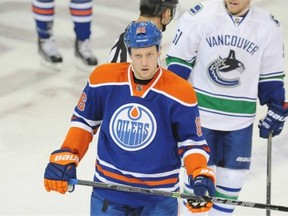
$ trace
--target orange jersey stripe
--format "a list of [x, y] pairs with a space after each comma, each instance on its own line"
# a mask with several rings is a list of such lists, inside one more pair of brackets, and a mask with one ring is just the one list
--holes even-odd
[[71, 9], [70, 11], [73, 16], [87, 16], [92, 15], [92, 9], [84, 10], [77, 10]]
[[53, 15], [54, 13], [54, 9], [40, 9], [33, 6], [33, 9], [32, 9], [34, 13], [36, 13], [42, 15]]
[[171, 178], [163, 180], [147, 181], [143, 181], [139, 179], [135, 178], [129, 178], [129, 177], [118, 174], [116, 174], [112, 172], [105, 170], [100, 166], [102, 165], [96, 164], [97, 169], [106, 176], [112, 178], [125, 182], [129, 183], [129, 184], [133, 183], [136, 184], [140, 184], [150, 186], [157, 186], [171, 184], [176, 184], [178, 179], [179, 178]]

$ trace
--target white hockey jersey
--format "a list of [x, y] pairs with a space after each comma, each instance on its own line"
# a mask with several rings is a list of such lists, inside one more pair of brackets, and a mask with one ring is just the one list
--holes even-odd
[[[262, 92], [258, 92], [258, 86], [262, 83], [269, 83], [269, 85], [265, 84], [259, 90], [266, 89], [270, 85], [283, 89], [284, 63], [282, 30], [278, 21], [266, 11], [252, 6], [244, 17], [234, 17], [227, 12], [223, 0], [214, 0], [201, 3], [187, 11], [179, 20], [177, 24], [175, 37], [167, 53], [167, 61], [168, 69], [188, 79], [193, 85], [197, 93], [201, 117], [202, 117], [202, 126], [207, 128], [228, 131], [244, 128], [252, 124], [255, 118], [257, 97]], [[269, 99], [261, 101], [262, 97], [268, 97], [272, 98], [279, 97], [279, 101], [283, 101], [285, 97], [284, 91], [280, 89], [278, 94], [270, 94], [267, 89], [261, 96], [260, 101], [261, 104], [269, 103]]]

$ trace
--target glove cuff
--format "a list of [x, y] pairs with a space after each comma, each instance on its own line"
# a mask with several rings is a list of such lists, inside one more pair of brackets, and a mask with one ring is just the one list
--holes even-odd
[[194, 180], [197, 176], [205, 176], [211, 179], [214, 184], [216, 183], [216, 176], [215, 172], [211, 169], [207, 167], [208, 168], [199, 168], [194, 171], [192, 176]]
[[282, 122], [284, 122], [286, 117], [288, 116], [288, 103], [286, 102], [285, 101], [281, 107], [281, 105], [273, 104], [272, 104], [268, 106], [268, 111], [267, 115], [271, 117], [275, 120]]
[[282, 107], [285, 109], [283, 110], [288, 110], [288, 102], [283, 102]]
[[79, 160], [79, 158], [77, 154], [75, 154], [71, 153], [71, 151], [66, 149], [62, 149], [53, 152], [50, 157], [50, 162], [53, 163], [61, 165], [65, 165], [73, 163], [77, 166], [78, 166]]

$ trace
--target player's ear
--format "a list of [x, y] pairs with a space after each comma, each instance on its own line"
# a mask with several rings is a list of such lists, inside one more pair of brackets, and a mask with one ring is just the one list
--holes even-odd
[[164, 12], [161, 17], [161, 21], [162, 25], [167, 25], [171, 22], [172, 18], [171, 10], [167, 8]]
[[163, 18], [167, 19], [171, 19], [172, 13], [171, 15], [171, 11], [168, 7], [164, 12], [162, 16], [163, 16]]

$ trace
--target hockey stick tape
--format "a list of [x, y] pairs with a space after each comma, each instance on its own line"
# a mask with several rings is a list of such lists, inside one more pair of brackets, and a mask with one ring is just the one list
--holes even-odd
[[78, 184], [78, 179], [69, 179], [69, 185], [73, 185]]

